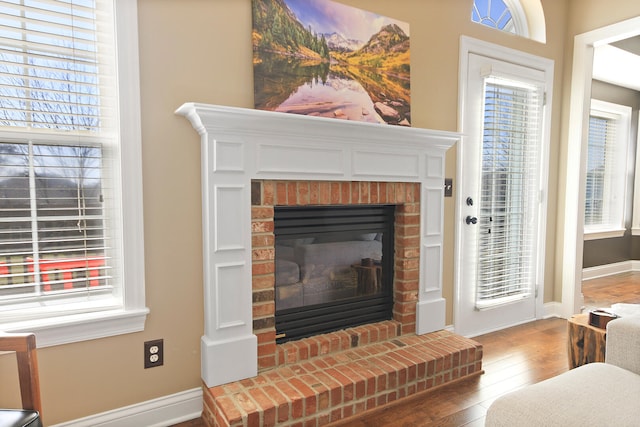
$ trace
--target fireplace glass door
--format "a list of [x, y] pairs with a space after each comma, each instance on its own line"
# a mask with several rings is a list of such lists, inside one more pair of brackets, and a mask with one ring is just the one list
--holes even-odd
[[275, 231], [275, 292], [277, 341], [281, 342], [391, 318], [392, 306], [392, 295], [395, 207], [388, 205], [276, 207], [274, 215]]

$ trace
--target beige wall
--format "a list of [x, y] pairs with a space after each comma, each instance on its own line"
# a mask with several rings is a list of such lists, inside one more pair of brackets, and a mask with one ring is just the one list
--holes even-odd
[[[48, 423], [53, 424], [121, 407], [200, 386], [200, 337], [203, 331], [200, 171], [199, 137], [187, 121], [172, 112], [183, 103], [191, 101], [251, 108], [253, 104], [251, 29], [251, 0], [139, 0], [140, 54], [142, 110], [146, 293], [147, 304], [151, 311], [145, 332], [43, 349], [39, 352], [44, 407]], [[458, 127], [458, 46], [461, 33], [555, 60], [555, 76], [552, 131], [545, 287], [545, 302], [553, 301], [554, 285], [556, 252], [558, 176], [561, 154], [563, 80], [569, 74], [565, 43], [570, 42], [575, 31], [585, 31], [640, 11], [635, 1], [615, 0], [543, 0], [547, 24], [547, 43], [543, 44], [500, 33], [469, 22], [472, 0], [341, 0], [346, 4], [363, 8], [409, 22], [411, 26], [412, 80], [412, 126], [455, 131]], [[453, 277], [454, 197], [446, 200], [444, 295], [447, 300], [447, 324], [452, 324]], [[165, 363], [163, 367], [145, 370], [142, 359], [143, 341], [158, 338], [165, 339]], [[455, 177], [455, 147], [447, 157], [447, 176]], [[585, 5], [595, 12], [584, 12]]]

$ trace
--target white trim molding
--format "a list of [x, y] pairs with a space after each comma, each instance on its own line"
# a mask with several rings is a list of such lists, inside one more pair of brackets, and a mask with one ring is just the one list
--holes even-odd
[[621, 262], [597, 266], [585, 268], [582, 271], [582, 281], [585, 281], [608, 276], [633, 271], [638, 271], [640, 267], [640, 261], [634, 260], [629, 260]]
[[203, 392], [201, 387], [184, 391], [113, 410], [58, 424], [50, 427], [125, 427], [136, 426], [159, 427], [169, 426], [201, 417], [203, 405]]

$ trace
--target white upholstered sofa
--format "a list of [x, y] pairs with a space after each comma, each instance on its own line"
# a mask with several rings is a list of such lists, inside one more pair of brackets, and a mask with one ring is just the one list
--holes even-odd
[[564, 427], [579, 426], [613, 426], [617, 427], [640, 426], [640, 315], [617, 319], [608, 323], [607, 328], [605, 363], [592, 363], [584, 365], [547, 380], [534, 384], [499, 397], [488, 409], [485, 423], [486, 427], [529, 427], [560, 426]]

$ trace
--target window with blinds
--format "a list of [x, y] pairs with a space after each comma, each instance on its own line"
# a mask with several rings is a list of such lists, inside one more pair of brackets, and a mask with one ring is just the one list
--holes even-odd
[[627, 155], [629, 143], [630, 108], [593, 99], [589, 120], [585, 190], [585, 207], [584, 224], [586, 233], [613, 230], [624, 230], [624, 216], [628, 163]]
[[478, 255], [476, 301], [476, 309], [485, 309], [532, 295], [535, 286], [537, 209], [539, 201], [539, 171], [543, 93], [541, 87], [498, 77], [489, 77], [485, 79], [482, 160], [481, 196], [479, 201], [478, 232]]
[[0, 319], [3, 313], [15, 319], [38, 315], [39, 310], [45, 310], [50, 316], [53, 312], [86, 311], [88, 303], [98, 299], [111, 306], [114, 301], [106, 302], [114, 293], [112, 280], [117, 254], [113, 249], [113, 233], [110, 218], [116, 197], [109, 167], [117, 151], [117, 130], [114, 125], [116, 99], [113, 15], [112, 2], [95, 0], [0, 0]]

